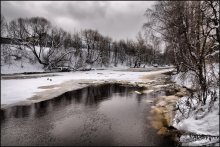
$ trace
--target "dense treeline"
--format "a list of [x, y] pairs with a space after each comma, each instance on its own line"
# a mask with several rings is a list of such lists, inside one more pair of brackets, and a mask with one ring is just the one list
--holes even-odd
[[[138, 34], [136, 40], [125, 40], [113, 41], [113, 39], [107, 36], [104, 36], [96, 30], [86, 29], [80, 32], [71, 33], [67, 32], [60, 28], [54, 26], [46, 19], [41, 17], [23, 18], [19, 18], [11, 21], [7, 23], [4, 17], [5, 16], [1, 16], [1, 35], [7, 42], [7, 39], [12, 40], [11, 42], [17, 50], [13, 50], [7, 45], [2, 45], [2, 50], [1, 54], [3, 62], [9, 62], [11, 58], [21, 59], [22, 58], [27, 57], [34, 62], [38, 62], [48, 69], [58, 66], [62, 66], [67, 65], [72, 67], [76, 69], [85, 67], [90, 66], [115, 66], [122, 64], [131, 67], [143, 67], [146, 65], [150, 65], [157, 64], [161, 65], [170, 64], [170, 60], [163, 56], [168, 54], [161, 53], [158, 46], [160, 43], [157, 37], [157, 45], [153, 44], [148, 44], [145, 38], [141, 33]], [[32, 54], [26, 52], [28, 49]]]
[[206, 104], [207, 97], [211, 92], [213, 96], [212, 99], [216, 99], [216, 91], [213, 91], [213, 87], [218, 87], [218, 82], [216, 86], [216, 81], [219, 81], [219, 76], [216, 76], [214, 69], [215, 63], [219, 62], [220, 35], [219, 20], [219, 1], [209, 0], [211, 1], [167, 1], [157, 2], [153, 8], [146, 11], [146, 15], [148, 19], [144, 26], [148, 31], [152, 31], [155, 35], [161, 36], [166, 43], [168, 48], [165, 54], [170, 54], [173, 58], [178, 72], [189, 72], [195, 76], [195, 88], [200, 92], [197, 98], [202, 104]]

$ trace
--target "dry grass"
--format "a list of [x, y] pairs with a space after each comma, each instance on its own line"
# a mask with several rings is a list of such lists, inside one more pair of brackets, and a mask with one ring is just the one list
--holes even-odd
[[152, 116], [151, 114], [150, 121], [151, 119], [151, 124], [154, 128], [158, 130], [158, 132], [156, 133], [166, 135], [168, 134], [168, 130], [167, 128], [171, 125], [173, 117], [174, 117], [173, 111], [174, 105], [175, 107], [176, 101], [180, 98], [174, 95], [170, 95], [172, 96], [164, 96], [160, 97], [158, 102], [157, 102], [156, 106], [152, 107], [151, 112]]

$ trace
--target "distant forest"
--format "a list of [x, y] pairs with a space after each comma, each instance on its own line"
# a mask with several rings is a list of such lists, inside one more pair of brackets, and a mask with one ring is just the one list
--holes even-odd
[[[9, 62], [12, 58], [20, 59], [25, 57], [29, 58], [33, 62], [38, 62], [48, 69], [58, 66], [62, 66], [67, 65], [77, 69], [82, 67], [91, 66], [117, 66], [118, 64], [136, 68], [143, 67], [146, 65], [170, 65], [173, 61], [167, 48], [165, 52], [161, 52], [159, 45], [161, 41], [159, 37], [151, 36], [149, 41], [139, 32], [135, 40], [125, 40], [113, 41], [113, 39], [107, 36], [104, 36], [97, 31], [99, 30], [86, 29], [79, 32], [71, 33], [59, 28], [53, 26], [50, 21], [42, 17], [20, 18], [7, 22], [4, 16], [1, 16], [1, 39], [2, 49], [1, 56], [5, 63]], [[8, 46], [13, 45], [17, 50], [12, 49], [12, 48]], [[31, 51], [32, 55], [29, 55]]]

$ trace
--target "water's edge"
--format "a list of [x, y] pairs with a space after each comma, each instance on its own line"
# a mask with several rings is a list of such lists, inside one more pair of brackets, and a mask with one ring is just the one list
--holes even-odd
[[[158, 80], [160, 84], [165, 86], [159, 87], [158, 88], [158, 83], [154, 84], [146, 82], [147, 83], [141, 82], [134, 83], [124, 82], [114, 82], [116, 81], [109, 82], [95, 83], [97, 84], [91, 83], [81, 83], [83, 84], [82, 88], [87, 88], [93, 86], [102, 86], [108, 84], [118, 84], [123, 86], [136, 88], [138, 89], [137, 93], [141, 95], [143, 94], [150, 93], [149, 90], [154, 90], [154, 92], [158, 91], [162, 90], [161, 89], [165, 91], [164, 95], [160, 95], [157, 101], [151, 108], [151, 112], [152, 116], [148, 118], [151, 122], [152, 127], [158, 130], [158, 132], [156, 133], [166, 136], [171, 139], [175, 142], [176, 146], [179, 145], [179, 131], [172, 127], [172, 120], [175, 114], [175, 110], [174, 112], [173, 109], [179, 97], [185, 95], [184, 91], [169, 80], [169, 73], [168, 73], [166, 78], [161, 80]], [[49, 101], [56, 99], [62, 95], [68, 94], [68, 92], [65, 92], [65, 93], [58, 96], [53, 99], [46, 100], [37, 102], [33, 104], [28, 104], [23, 105], [21, 104], [14, 106], [9, 107], [2, 109], [1, 107], [1, 120], [5, 120], [5, 112], [10, 109], [11, 114], [15, 116], [16, 115], [19, 117], [24, 117], [30, 114], [26, 114], [27, 110], [31, 109], [30, 105], [35, 105], [36, 108], [43, 108], [47, 103]], [[81, 90], [82, 89], [77, 89], [73, 91]], [[11, 112], [15, 112], [14, 114], [12, 113]]]

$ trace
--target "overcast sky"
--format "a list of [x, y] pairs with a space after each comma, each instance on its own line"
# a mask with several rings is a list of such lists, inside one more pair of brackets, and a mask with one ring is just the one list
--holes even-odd
[[26, 17], [39, 16], [44, 17], [51, 21], [55, 25], [61, 27], [67, 31], [74, 32], [74, 30], [79, 31], [82, 29], [90, 28], [99, 30], [100, 34], [107, 35], [117, 40], [122, 39], [134, 39], [137, 35], [138, 31], [140, 31], [145, 20], [144, 14], [146, 9], [152, 6], [154, 2], [150, 1], [64, 1], [38, 1], [1, 1], [1, 13], [5, 16], [6, 20], [10, 21], [12, 19], [20, 17]]

